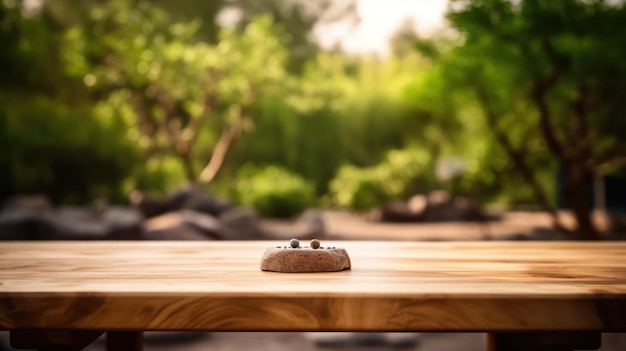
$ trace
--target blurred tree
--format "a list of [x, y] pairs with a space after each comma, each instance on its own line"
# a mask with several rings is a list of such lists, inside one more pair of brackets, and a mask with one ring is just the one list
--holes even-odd
[[355, 24], [360, 20], [357, 13], [357, 0], [322, 0], [318, 1], [292, 0], [226, 0], [227, 8], [237, 9], [240, 15], [236, 25], [241, 27], [250, 22], [253, 17], [260, 15], [270, 15], [277, 23], [283, 27], [288, 35], [286, 42], [290, 53], [287, 67], [290, 72], [301, 73], [307, 61], [314, 58], [319, 51], [319, 47], [312, 33], [317, 25], [327, 25], [340, 21]]
[[[102, 99], [127, 100], [120, 108], [129, 110], [136, 133], [133, 138], [153, 156], [173, 154], [181, 160], [188, 182], [211, 181], [221, 166], [226, 152], [234, 139], [252, 123], [252, 107], [259, 96], [272, 93], [274, 83], [286, 80], [283, 68], [286, 55], [279, 39], [281, 34], [273, 25], [270, 18], [260, 18], [247, 25], [242, 34], [228, 29], [222, 33], [219, 43], [214, 46], [195, 40], [199, 22], [172, 22], [164, 11], [145, 2], [131, 3], [117, 0], [92, 9], [83, 25], [74, 27], [67, 32], [64, 56], [69, 74], [83, 78], [93, 96]], [[209, 164], [200, 171], [197, 166], [203, 164], [194, 153], [199, 134], [208, 134], [201, 147], [212, 150]], [[220, 137], [215, 136], [214, 130], [224, 130]], [[206, 144], [214, 139], [214, 147]]]
[[418, 33], [416, 32], [414, 20], [410, 18], [406, 18], [401, 24], [389, 40], [389, 44], [394, 55], [395, 56], [404, 56], [410, 53], [414, 52], [416, 44], [420, 39]]
[[[364, 168], [379, 163], [390, 149], [399, 148], [422, 140], [415, 137], [428, 124], [419, 116], [415, 117], [401, 94], [407, 83], [414, 78], [405, 72], [425, 72], [427, 65], [414, 53], [404, 58], [385, 61], [369, 58], [347, 58], [340, 54], [321, 52], [306, 64], [303, 73], [292, 80], [281, 95], [261, 100], [256, 107], [255, 132], [239, 142], [233, 151], [230, 167], [234, 168], [246, 162], [261, 164], [275, 164], [296, 172], [314, 184], [318, 195], [324, 194], [328, 189], [328, 185], [344, 163]], [[429, 143], [425, 142], [418, 146], [424, 147]]]
[[534, 189], [538, 202], [551, 211], [549, 197], [543, 189], [534, 168], [542, 153], [550, 155], [552, 162], [565, 170], [567, 181], [566, 201], [576, 216], [580, 239], [598, 239], [598, 234], [591, 217], [591, 205], [584, 189], [594, 178], [622, 165], [626, 155], [626, 120], [622, 116], [626, 110], [626, 34], [626, 5], [622, 2], [603, 1], [557, 0], [548, 2], [536, 0], [515, 1], [499, 0], [452, 0], [448, 18], [459, 33], [458, 44], [448, 57], [450, 75], [474, 92], [486, 118], [487, 125], [518, 171]]
[[[355, 24], [359, 21], [355, 0], [327, 0], [312, 2], [301, 0], [187, 0], [180, 3], [166, 0], [129, 0], [130, 8], [140, 6], [143, 1], [167, 12], [169, 17], [174, 21], [181, 23], [197, 22], [198, 28], [194, 35], [198, 39], [211, 44], [219, 42], [220, 27], [243, 29], [258, 16], [271, 16], [275, 23], [285, 29], [286, 34], [281, 39], [287, 45], [289, 53], [287, 67], [292, 72], [301, 73], [307, 60], [314, 58], [319, 49], [313, 35], [314, 28], [319, 25], [326, 25], [340, 21], [346, 21]], [[50, 18], [60, 27], [65, 27], [79, 23], [92, 8], [106, 4], [108, 0], [88, 0], [77, 2], [73, 0], [43, 0], [43, 13]]]
[[182, 1], [160, 0], [149, 0], [149, 2], [165, 10], [171, 16], [174, 21], [180, 22], [199, 21], [199, 27], [196, 33], [198, 38], [209, 43], [216, 43], [219, 39], [219, 35], [220, 29], [217, 20], [219, 14], [225, 7], [227, 0], [213, 0], [209, 1], [203, 0], [188, 0]]
[[134, 146], [123, 138], [118, 138], [123, 127], [114, 120], [106, 123], [88, 117], [92, 112], [92, 106], [82, 80], [66, 76], [58, 48], [62, 41], [62, 32], [49, 17], [40, 15], [20, 1], [0, 1], [0, 87], [0, 176], [0, 199], [19, 193], [43, 192], [51, 196], [54, 201], [82, 202], [97, 196], [104, 196], [114, 201], [120, 201], [123, 197], [123, 181], [136, 166], [140, 156]]
[[[3, 194], [38, 191], [85, 200], [96, 194], [114, 194], [118, 199], [122, 189], [126, 192], [136, 186], [163, 191], [180, 184], [181, 180], [211, 180], [226, 160], [226, 152], [233, 153], [225, 179], [237, 178], [237, 168], [250, 161], [260, 164], [276, 164], [306, 178], [321, 195], [343, 162], [367, 167], [379, 162], [390, 148], [402, 147], [419, 124], [406, 125], [409, 115], [399, 94], [408, 80], [406, 71], [418, 71], [422, 63], [413, 56], [387, 62], [368, 58], [346, 58], [338, 53], [315, 52], [297, 75], [284, 69], [291, 56], [285, 33], [267, 19], [258, 19], [243, 28], [224, 31], [215, 44], [209, 43], [199, 35], [201, 24], [173, 11], [170, 15], [150, 1], [117, 0], [113, 1], [90, 0], [79, 3], [60, 0], [43, 2], [36, 12], [25, 11], [24, 3], [16, 1], [10, 9], [2, 1], [3, 26], [0, 35], [4, 49], [0, 54], [4, 90], [0, 93], [1, 159], [9, 181], [4, 182]], [[254, 129], [258, 131], [233, 150], [229, 147], [242, 131]], [[294, 2], [288, 5], [317, 14], [333, 7], [325, 2], [318, 9], [306, 10], [306, 4]], [[71, 173], [80, 175], [81, 183], [72, 180]], [[335, 20], [325, 15], [321, 22]]]

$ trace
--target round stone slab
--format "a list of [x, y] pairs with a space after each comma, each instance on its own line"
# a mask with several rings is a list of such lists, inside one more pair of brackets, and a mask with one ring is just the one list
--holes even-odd
[[352, 268], [350, 259], [345, 249], [341, 248], [325, 248], [313, 249], [308, 247], [304, 248], [277, 247], [267, 249], [264, 254], [261, 261], [261, 270], [266, 271], [296, 273], [323, 272], [334, 272]]

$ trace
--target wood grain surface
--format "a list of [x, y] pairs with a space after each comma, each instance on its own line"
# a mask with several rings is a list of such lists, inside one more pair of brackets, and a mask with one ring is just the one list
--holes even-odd
[[0, 329], [47, 328], [61, 329], [66, 328], [112, 330], [196, 330], [219, 331], [310, 330], [394, 331], [406, 330], [443, 331], [601, 330], [606, 331], [626, 331], [626, 243], [609, 242], [587, 243], [563, 242], [452, 242], [428, 243], [406, 242], [346, 242], [324, 242], [323, 244], [346, 248], [352, 261], [352, 270], [329, 273], [275, 273], [260, 271], [260, 260], [266, 248], [285, 244], [275, 242], [0, 242]]

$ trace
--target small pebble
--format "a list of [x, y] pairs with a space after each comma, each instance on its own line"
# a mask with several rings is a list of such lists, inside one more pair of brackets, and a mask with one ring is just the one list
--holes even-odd
[[315, 239], [313, 239], [310, 244], [311, 246], [311, 248], [316, 249], [320, 248], [320, 244], [319, 240]]
[[297, 239], [291, 239], [289, 243], [290, 247], [294, 248], [298, 248], [299, 246], [299, 240]]

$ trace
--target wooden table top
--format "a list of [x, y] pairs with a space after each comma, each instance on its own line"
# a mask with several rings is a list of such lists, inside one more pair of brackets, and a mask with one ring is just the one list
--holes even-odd
[[130, 329], [153, 330], [262, 331], [266, 330], [441, 331], [584, 330], [626, 331], [626, 243], [612, 242], [583, 243], [565, 242], [323, 242], [347, 249], [352, 261], [352, 270], [332, 273], [274, 273], [260, 271], [260, 260], [265, 248], [287, 244], [282, 242], [145, 242], [4, 242], [0, 244], [0, 329], [61, 328], [114, 330]]

